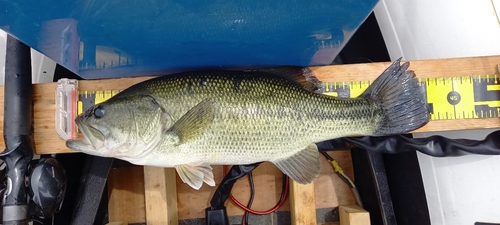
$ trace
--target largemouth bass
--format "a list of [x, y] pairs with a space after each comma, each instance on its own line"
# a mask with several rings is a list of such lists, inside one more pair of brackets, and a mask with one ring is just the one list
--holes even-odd
[[315, 143], [340, 137], [360, 135], [381, 136], [404, 133], [421, 127], [429, 121], [429, 110], [413, 71], [407, 70], [409, 62], [402, 64], [398, 59], [384, 71], [359, 98], [338, 98], [316, 93], [319, 82], [308, 68], [299, 68], [240, 71], [211, 71], [187, 72], [154, 78], [134, 85], [116, 95], [105, 102], [95, 105], [77, 117], [75, 121], [85, 138], [78, 140], [68, 140], [66, 144], [71, 149], [93, 155], [105, 157], [112, 157], [128, 161], [134, 164], [164, 167], [174, 167], [183, 181], [195, 189], [199, 189], [204, 182], [211, 186], [215, 185], [211, 165], [234, 165], [270, 161], [296, 182], [304, 184], [312, 182], [320, 172], [319, 154]]

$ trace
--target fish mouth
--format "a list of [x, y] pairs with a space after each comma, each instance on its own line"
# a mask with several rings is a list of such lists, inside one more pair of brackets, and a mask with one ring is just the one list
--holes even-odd
[[92, 146], [95, 150], [96, 146], [93, 142], [90, 141], [88, 128], [83, 128], [83, 127], [80, 129], [83, 135], [83, 139], [80, 139], [83, 144]]
[[83, 136], [83, 138], [81, 139], [73, 140], [73, 144], [75, 144], [79, 146], [74, 150], [79, 150], [79, 148], [82, 148], [82, 151], [87, 151], [91, 149], [95, 151], [101, 148], [103, 143], [104, 142], [99, 139], [101, 136], [103, 141], [104, 136], [102, 132], [98, 129], [88, 124], [84, 124], [82, 120], [75, 120], [76, 123]]

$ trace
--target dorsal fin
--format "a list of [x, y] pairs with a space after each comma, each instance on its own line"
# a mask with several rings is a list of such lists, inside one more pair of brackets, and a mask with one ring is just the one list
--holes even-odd
[[315, 92], [320, 91], [322, 87], [321, 83], [316, 77], [312, 71], [307, 67], [288, 66], [284, 67], [268, 68], [254, 70], [256, 71], [263, 72], [271, 74], [282, 77], [300, 84], [306, 89]]

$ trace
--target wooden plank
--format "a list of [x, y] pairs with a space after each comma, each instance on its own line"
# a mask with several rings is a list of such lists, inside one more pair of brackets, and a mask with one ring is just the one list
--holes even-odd
[[[500, 63], [500, 56], [482, 56], [480, 57], [446, 58], [444, 59], [417, 60], [411, 60], [409, 70], [415, 71], [416, 76], [421, 78], [447, 77], [494, 74], [498, 74], [497, 68]], [[324, 82], [341, 81], [352, 81], [373, 80], [379, 76], [381, 72], [387, 68], [392, 62], [382, 62], [378, 63], [368, 63], [311, 67], [318, 79]]]
[[303, 185], [296, 182], [290, 179], [290, 207], [291, 221], [292, 225], [317, 225], [316, 215], [315, 198], [314, 186], [314, 182], [310, 184]]
[[[43, 84], [34, 84], [33, 88], [34, 116], [34, 137], [36, 145], [36, 154], [44, 154], [67, 153], [73, 152], [65, 146], [65, 142], [59, 138], [55, 130], [55, 124], [54, 120], [55, 114], [55, 91], [56, 83], [45, 83]], [[500, 60], [500, 56], [486, 56], [484, 57], [475, 57], [431, 60], [423, 60], [411, 61], [410, 69], [415, 71], [418, 77], [422, 78], [437, 77], [446, 77], [476, 75], [495, 74]], [[319, 80], [326, 82], [337, 81], [349, 81], [372, 80], [379, 76], [382, 71], [391, 63], [385, 62], [383, 63], [373, 63], [361, 64], [339, 65], [316, 67], [310, 67], [315, 73]], [[487, 119], [473, 119], [432, 121], [425, 126], [413, 132], [422, 132], [494, 128], [500, 127], [500, 121], [497, 117]], [[80, 90], [85, 90], [89, 91], [118, 89], [122, 90], [134, 84], [152, 77], [138, 77], [136, 78], [106, 79], [104, 80], [88, 80], [80, 82]], [[0, 105], [3, 105], [3, 86], [0, 86]], [[0, 137], [3, 136], [3, 120], [0, 120]], [[0, 141], [0, 149], [6, 149], [2, 138]], [[3, 107], [0, 107], [0, 115], [3, 115]]]
[[178, 223], [177, 201], [176, 172], [174, 168], [167, 168], [144, 166], [144, 177], [146, 213], [146, 223], [149, 225], [177, 225]]
[[340, 225], [370, 225], [370, 221], [369, 212], [357, 205], [345, 205], [343, 206], [339, 206]]
[[[316, 208], [328, 208], [337, 207], [340, 205], [356, 204], [356, 201], [349, 186], [335, 173], [331, 164], [321, 155], [320, 157], [321, 171], [318, 177], [314, 181], [314, 186], [316, 202]], [[332, 157], [333, 157], [342, 168], [345, 174], [351, 178], [354, 178], [354, 170], [352, 165], [351, 150], [343, 150], [341, 151], [334, 151], [326, 152]]]
[[105, 225], [127, 225], [130, 223], [126, 222], [111, 222], [107, 224]]
[[110, 172], [108, 178], [108, 209], [109, 221], [124, 221], [128, 223], [142, 223], [146, 221], [145, 209], [144, 182], [144, 171], [142, 166], [132, 166], [134, 167], [113, 168]]
[[[135, 166], [128, 168], [118, 168], [111, 171], [108, 186], [110, 190], [109, 209], [110, 221], [125, 221], [131, 223], [145, 222], [145, 208], [143, 179], [143, 166]], [[314, 208], [333, 208], [338, 206], [356, 204], [355, 200], [349, 187], [334, 173], [331, 164], [321, 155], [321, 171], [314, 184], [316, 204]], [[276, 204], [281, 194], [282, 174], [273, 164], [266, 162], [254, 170], [255, 197], [251, 209], [260, 210], [268, 210]], [[201, 218], [205, 216], [205, 210], [208, 206], [216, 187], [205, 185], [199, 190], [195, 190], [182, 182], [177, 175], [177, 184], [178, 216], [179, 220]], [[345, 173], [350, 177], [354, 175], [350, 150], [328, 152], [342, 167]], [[233, 195], [244, 204], [248, 202], [250, 194], [250, 188], [246, 177], [237, 181], [232, 190]], [[226, 203], [228, 216], [241, 216], [244, 212], [229, 199]], [[213, 166], [214, 178], [218, 186], [222, 178], [222, 166]], [[278, 211], [290, 211], [289, 197], [285, 203]], [[140, 185], [134, 184], [141, 181]]]

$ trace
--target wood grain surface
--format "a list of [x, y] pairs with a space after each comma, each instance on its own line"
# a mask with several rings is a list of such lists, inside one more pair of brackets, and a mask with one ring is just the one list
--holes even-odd
[[[33, 84], [34, 124], [34, 137], [36, 145], [36, 154], [44, 154], [67, 153], [73, 152], [65, 146], [64, 140], [60, 139], [55, 130], [55, 91], [56, 83]], [[437, 77], [446, 77], [493, 74], [497, 73], [497, 66], [500, 62], [500, 56], [486, 56], [484, 57], [475, 57], [444, 59], [411, 61], [409, 69], [414, 70], [418, 77], [422, 78]], [[372, 80], [379, 76], [382, 71], [391, 64], [389, 62], [373, 63], [360, 64], [338, 65], [315, 67], [311, 67], [318, 79], [325, 82], [340, 81], [351, 81]], [[489, 118], [487, 119], [471, 119], [431, 121], [425, 126], [413, 132], [443, 131], [489, 128], [495, 128], [500, 127], [500, 119], [496, 118]], [[80, 81], [79, 86], [79, 90], [93, 91], [102, 90], [122, 90], [136, 83], [152, 78], [153, 77], [136, 77], [134, 78], [127, 78], [96, 80], [90, 80]], [[0, 86], [0, 105], [3, 105], [3, 86]], [[3, 120], [0, 120], [0, 136], [3, 136]], [[3, 138], [0, 141], [0, 149], [5, 149]], [[3, 107], [0, 107], [0, 115], [3, 115]]]

